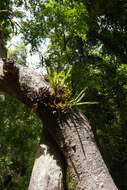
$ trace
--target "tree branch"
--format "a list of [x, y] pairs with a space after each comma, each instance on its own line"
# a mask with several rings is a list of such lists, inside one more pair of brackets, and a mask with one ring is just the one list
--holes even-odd
[[12, 61], [3, 61], [1, 58], [0, 63], [0, 92], [6, 93], [15, 98], [19, 100], [26, 105], [31, 108], [34, 106], [31, 100], [28, 96], [28, 93], [31, 92], [38, 92], [40, 88], [41, 89], [48, 89], [49, 93], [53, 95], [54, 91], [49, 84], [44, 78], [44, 77], [37, 73], [31, 70], [30, 68], [15, 64], [16, 63], [12, 63]]
[[8, 10], [0, 10], [0, 15], [2, 13], [6, 13], [7, 14], [12, 13]]

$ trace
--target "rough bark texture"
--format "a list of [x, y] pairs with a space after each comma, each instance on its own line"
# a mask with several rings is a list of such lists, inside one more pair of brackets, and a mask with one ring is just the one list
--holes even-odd
[[[76, 186], [76, 190], [115, 190], [117, 189], [113, 181], [103, 160], [96, 144], [94, 136], [91, 128], [88, 122], [84, 116], [75, 110], [70, 110], [70, 113], [65, 115], [58, 113], [54, 114], [48, 107], [42, 105], [38, 100], [38, 93], [40, 88], [44, 95], [46, 89], [51, 96], [54, 92], [50, 85], [45, 81], [43, 77], [31, 71], [27, 68], [7, 62], [3, 63], [1, 60], [0, 67], [0, 91], [7, 93], [12, 96], [24, 103], [35, 111], [44, 123], [45, 129], [49, 135], [47, 135], [49, 142], [52, 138], [54, 142], [53, 145], [56, 143], [58, 147], [57, 152], [61, 150], [67, 163], [72, 175], [73, 180]], [[39, 150], [33, 171], [30, 185], [28, 190], [58, 190], [65, 189], [63, 178], [61, 171], [63, 171], [61, 162], [63, 161], [61, 156], [57, 156], [57, 154], [51, 151], [50, 145], [45, 142], [43, 146]], [[50, 151], [46, 151], [48, 145]], [[33, 97], [35, 98], [33, 102]]]
[[[28, 190], [64, 190], [66, 185], [63, 184], [65, 184], [64, 172], [66, 172], [66, 163], [63, 159], [61, 154], [60, 154], [55, 142], [52, 139], [52, 138], [45, 128], [43, 129], [43, 133], [41, 139], [41, 140], [37, 153], [33, 169], [29, 186]], [[49, 139], [50, 136], [50, 141]]]
[[43, 144], [40, 144], [39, 149], [38, 147], [37, 157], [35, 161], [35, 162], [32, 173], [30, 184], [28, 190], [62, 190], [63, 188], [61, 181], [62, 183], [62, 171], [60, 167], [56, 164], [56, 161], [54, 157], [48, 153], [47, 148], [48, 147]]
[[[46, 117], [43, 116], [43, 111], [41, 116], [40, 116], [43, 120], [48, 130], [49, 130], [53, 137], [57, 142], [59, 146], [62, 151], [67, 162], [69, 168], [71, 172], [73, 180], [76, 186], [76, 190], [96, 190], [94, 189], [101, 190], [110, 190], [108, 189], [116, 190], [117, 188], [114, 183], [105, 164], [97, 146], [95, 140], [92, 130], [86, 118], [80, 113], [75, 110], [71, 110], [71, 112], [64, 116], [58, 116], [54, 117], [52, 114], [48, 113]], [[49, 120], [44, 119], [49, 117]]]

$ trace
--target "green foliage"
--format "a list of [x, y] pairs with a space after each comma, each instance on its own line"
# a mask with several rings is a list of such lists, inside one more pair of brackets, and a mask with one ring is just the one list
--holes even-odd
[[39, 138], [41, 130], [41, 125], [39, 120], [32, 114], [30, 112], [25, 106], [15, 100], [14, 100], [7, 96], [6, 95], [4, 99], [0, 98], [0, 145], [1, 149], [0, 154], [0, 189], [13, 190], [24, 190], [26, 189], [28, 185], [31, 172], [34, 161], [36, 150], [39, 140]]
[[55, 71], [57, 70], [53, 71], [49, 68], [48, 69], [48, 76], [47, 74], [48, 80], [49, 82], [56, 92], [59, 88], [59, 87], [68, 89], [66, 88], [69, 88], [70, 90], [71, 86], [70, 81], [71, 76], [71, 72], [72, 68], [71, 67], [67, 68], [69, 67], [66, 68], [59, 72]]
[[98, 102], [81, 102], [81, 101], [85, 96], [86, 95], [85, 90], [87, 89], [83, 89], [72, 102], [72, 105], [75, 106], [83, 105], [88, 104], [98, 104]]
[[9, 39], [10, 35], [10, 33], [12, 33], [14, 27], [13, 23], [11, 19], [11, 14], [10, 14], [12, 10], [12, 1], [8, 2], [8, 0], [1, 0], [0, 5], [0, 34], [5, 41], [7, 41]]
[[72, 180], [71, 174], [68, 168], [67, 171], [66, 178], [67, 182], [67, 186], [68, 190], [75, 190], [76, 188]]
[[53, 88], [54, 89], [56, 98], [54, 104], [59, 111], [65, 112], [69, 109], [71, 108], [72, 93], [70, 81], [71, 73], [71, 66], [70, 68], [66, 68], [59, 72], [59, 73], [56, 71], [51, 71], [48, 67], [48, 75], [47, 75], [49, 83], [50, 83]]
[[53, 88], [55, 92], [56, 100], [55, 98], [54, 104], [58, 110], [63, 112], [65, 113], [71, 109], [72, 107], [79, 106], [87, 104], [97, 104], [97, 102], [81, 102], [81, 101], [85, 96], [85, 89], [80, 92], [77, 96], [78, 97], [74, 97], [72, 93], [72, 88], [70, 83], [72, 67], [69, 67], [64, 69], [58, 73], [57, 71], [51, 71], [49, 67], [48, 69], [48, 73], [47, 77], [49, 82]]
[[22, 44], [18, 46], [14, 49], [12, 50], [11, 48], [8, 52], [8, 57], [15, 60], [16, 62], [17, 63], [22, 65], [26, 65], [27, 52], [26, 49], [25, 45]]

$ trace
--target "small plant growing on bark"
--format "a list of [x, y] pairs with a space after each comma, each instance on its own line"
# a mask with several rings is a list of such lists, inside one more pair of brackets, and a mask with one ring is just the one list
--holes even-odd
[[85, 90], [87, 89], [83, 89], [75, 98], [72, 92], [71, 85], [70, 80], [71, 82], [71, 68], [67, 69], [69, 70], [65, 69], [58, 73], [56, 71], [52, 72], [49, 69], [47, 78], [49, 82], [53, 88], [55, 92], [55, 94], [51, 95], [48, 88], [47, 87], [41, 88], [40, 88], [38, 92], [36, 91], [31, 91], [27, 92], [27, 96], [30, 101], [31, 101], [33, 106], [32, 111], [36, 112], [39, 108], [43, 106], [46, 108], [51, 109], [49, 110], [53, 112], [51, 113], [57, 113], [55, 112], [62, 113], [66, 113], [73, 107], [88, 104], [97, 104], [97, 102], [81, 102], [81, 101], [85, 96]]
[[73, 95], [71, 85], [71, 72], [72, 68], [70, 67], [68, 68], [66, 68], [59, 72], [56, 71], [52, 72], [49, 68], [48, 71], [48, 80], [51, 85], [53, 88], [54, 89], [56, 98], [54, 103], [57, 109], [58, 110], [65, 113], [69, 111], [71, 109], [72, 105]]
[[67, 69], [67, 68], [64, 69], [58, 73], [57, 71], [51, 72], [50, 68], [49, 70], [48, 68], [48, 80], [52, 87], [54, 88], [55, 92], [55, 98], [54, 104], [58, 111], [59, 110], [65, 113], [72, 108], [72, 107], [77, 106], [88, 104], [97, 104], [97, 102], [81, 102], [85, 95], [85, 89], [82, 90], [77, 97], [74, 97], [72, 92], [71, 85], [70, 80], [71, 82], [71, 72], [72, 68], [71, 67]]

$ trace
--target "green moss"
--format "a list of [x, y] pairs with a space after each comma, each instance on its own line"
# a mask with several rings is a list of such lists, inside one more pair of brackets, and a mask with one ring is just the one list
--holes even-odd
[[69, 170], [70, 169], [67, 169], [67, 173], [66, 177], [67, 185], [68, 190], [76, 190], [75, 184], [73, 183], [71, 174]]

